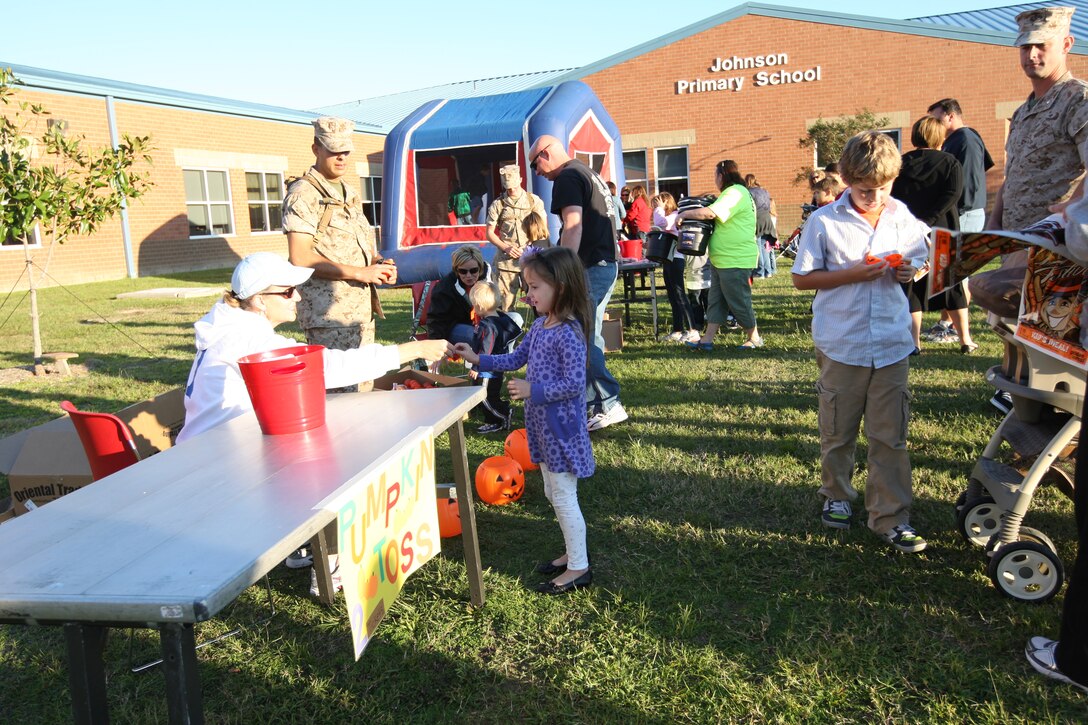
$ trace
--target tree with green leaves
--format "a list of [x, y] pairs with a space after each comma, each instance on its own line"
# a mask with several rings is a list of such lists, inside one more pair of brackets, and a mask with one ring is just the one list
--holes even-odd
[[33, 261], [30, 251], [31, 240], [40, 240], [43, 246], [59, 245], [72, 235], [91, 235], [123, 209], [128, 200], [137, 198], [149, 190], [150, 136], [125, 136], [112, 148], [89, 148], [84, 135], [68, 136], [63, 123], [48, 123], [50, 113], [44, 106], [19, 99], [16, 87], [22, 84], [9, 69], [0, 68], [0, 243], [23, 243], [31, 309], [35, 372], [42, 372], [42, 350]]
[[[799, 140], [799, 147], [813, 150], [819, 167], [839, 159], [847, 141], [853, 136], [862, 131], [885, 128], [891, 121], [885, 117], [878, 117], [866, 108], [851, 116], [843, 116], [832, 119], [820, 118], [809, 126], [804, 137]], [[795, 184], [805, 181], [813, 170], [813, 166], [806, 166], [800, 170], [794, 180]]]

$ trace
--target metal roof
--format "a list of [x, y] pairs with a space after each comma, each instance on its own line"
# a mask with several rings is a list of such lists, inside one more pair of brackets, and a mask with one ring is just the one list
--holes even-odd
[[[29, 88], [97, 97], [110, 97], [114, 99], [245, 117], [309, 125], [320, 113], [267, 105], [148, 86], [0, 62], [0, 67], [11, 68], [16, 78]], [[381, 133], [376, 126], [360, 121], [359, 132]]]
[[438, 99], [461, 99], [515, 92], [555, 84], [554, 78], [566, 75], [575, 69], [559, 69], [452, 83], [393, 94], [357, 100], [323, 107], [319, 109], [320, 113], [348, 118], [360, 123], [367, 122], [373, 124], [383, 133], [387, 133], [403, 119], [426, 102]]
[[[1088, 41], [1088, 3], [1084, 0], [1061, 0], [1061, 2], [1045, 2], [1025, 3], [1001, 7], [920, 17], [911, 19], [918, 22], [960, 27], [1014, 32], [1016, 28], [1015, 16], [1026, 10], [1058, 4], [1076, 9], [1071, 21], [1071, 34], [1079, 40]], [[1077, 46], [1083, 45], [1078, 42]]]
[[[373, 123], [386, 133], [402, 119], [429, 100], [463, 98], [510, 92], [557, 84], [569, 80], [580, 80], [592, 74], [747, 15], [752, 15], [881, 31], [1011, 46], [1015, 38], [1015, 15], [1024, 9], [1045, 6], [1045, 2], [993, 9], [901, 20], [879, 18], [755, 3], [746, 3], [581, 67], [453, 83], [322, 107], [320, 112]], [[1081, 34], [1076, 31], [1079, 22], [1088, 23], [1088, 0], [1075, 0], [1071, 5], [1084, 9], [1079, 19], [1074, 15], [1074, 35], [1088, 39], [1088, 32]], [[1077, 41], [1073, 52], [1088, 53], [1088, 42]]]

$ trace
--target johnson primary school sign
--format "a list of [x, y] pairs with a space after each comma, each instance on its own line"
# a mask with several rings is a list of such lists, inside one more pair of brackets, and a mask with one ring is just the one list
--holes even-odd
[[[679, 95], [719, 91], [728, 91], [739, 92], [749, 84], [755, 87], [774, 86], [799, 83], [816, 82], [823, 79], [820, 65], [805, 70], [790, 70], [781, 67], [790, 63], [787, 53], [770, 53], [770, 54], [745, 57], [716, 57], [706, 71], [717, 75], [711, 78], [682, 79], [675, 81], [675, 93]], [[754, 74], [739, 73], [748, 70], [757, 70]]]

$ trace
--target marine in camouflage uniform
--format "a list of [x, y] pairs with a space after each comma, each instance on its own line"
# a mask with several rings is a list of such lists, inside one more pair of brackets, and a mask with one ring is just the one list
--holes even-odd
[[[290, 183], [283, 205], [283, 228], [288, 237], [292, 264], [314, 267], [315, 273], [308, 283], [299, 287], [298, 319], [310, 344], [319, 344], [332, 349], [345, 350], [373, 343], [375, 336], [374, 316], [383, 317], [376, 284], [396, 282], [395, 266], [379, 264], [374, 231], [364, 214], [358, 193], [350, 186], [340, 181], [348, 153], [352, 150], [351, 135], [354, 124], [347, 120], [324, 117], [316, 120], [314, 150], [317, 162], [304, 176]], [[372, 381], [333, 392], [373, 389]], [[320, 232], [321, 219], [328, 206], [333, 209], [326, 228]]]
[[1066, 68], [1065, 58], [1073, 39], [1069, 35], [1069, 22], [1073, 8], [1051, 7], [1025, 11], [1017, 16], [1021, 64], [1033, 85], [1033, 92], [1013, 115], [1006, 145], [1006, 177], [994, 206], [1001, 211], [1000, 219], [991, 217], [990, 228], [999, 220], [1002, 229], [1019, 230], [1048, 216], [1050, 205], [1068, 200], [1079, 186], [1084, 170], [1079, 149], [1088, 139], [1088, 83], [1075, 78]]
[[492, 268], [492, 279], [500, 288], [500, 310], [507, 311], [513, 308], [516, 303], [518, 293], [521, 288], [519, 258], [530, 242], [524, 230], [523, 221], [530, 212], [537, 212], [543, 221], [547, 219], [542, 199], [521, 187], [520, 169], [515, 165], [508, 165], [499, 170], [505, 192], [489, 206], [487, 213], [486, 231], [488, 239], [497, 249]]

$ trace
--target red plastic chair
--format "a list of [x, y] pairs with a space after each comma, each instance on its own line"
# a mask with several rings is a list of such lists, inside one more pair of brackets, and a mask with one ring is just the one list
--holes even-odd
[[68, 413], [80, 438], [91, 469], [93, 479], [98, 480], [138, 462], [140, 458], [132, 433], [124, 422], [112, 414], [79, 411], [70, 401], [63, 401], [60, 405], [61, 409]]
[[426, 322], [434, 288], [438, 283], [437, 279], [428, 281], [413, 283], [411, 287], [413, 300], [412, 307], [413, 316], [410, 336], [410, 340], [427, 340]]

